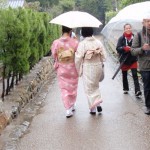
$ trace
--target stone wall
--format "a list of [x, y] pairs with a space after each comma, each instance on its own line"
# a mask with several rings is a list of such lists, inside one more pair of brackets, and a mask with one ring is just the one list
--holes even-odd
[[6, 96], [4, 102], [1, 102], [0, 107], [1, 107], [0, 118], [0, 133], [6, 127], [8, 123], [18, 115], [21, 110], [29, 101], [33, 99], [40, 90], [46, 81], [49, 80], [50, 77], [53, 71], [52, 59], [49, 55], [48, 57], [45, 57], [37, 64], [35, 66], [30, 72], [28, 75], [24, 76], [22, 81], [11, 91], [10, 95]]

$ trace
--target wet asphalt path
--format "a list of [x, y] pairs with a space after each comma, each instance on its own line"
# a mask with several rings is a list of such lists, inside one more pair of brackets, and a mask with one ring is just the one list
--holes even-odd
[[105, 65], [106, 76], [104, 81], [100, 83], [101, 87], [101, 91], [103, 99], [102, 108], [103, 106], [103, 111], [101, 115], [92, 116], [89, 114], [88, 107], [82, 84], [82, 79], [80, 78], [78, 90], [77, 105], [76, 110], [73, 117], [68, 119], [65, 116], [65, 111], [61, 100], [60, 91], [58, 86], [57, 79], [50, 88], [49, 92], [45, 100], [44, 105], [40, 110], [40, 113], [34, 117], [28, 130], [28, 133], [23, 136], [17, 143], [17, 150], [150, 150], [150, 120], [149, 116], [145, 115], [133, 97], [132, 94], [124, 95], [122, 91], [122, 87], [119, 81], [111, 79], [114, 72], [111, 68], [111, 60], [108, 59]]

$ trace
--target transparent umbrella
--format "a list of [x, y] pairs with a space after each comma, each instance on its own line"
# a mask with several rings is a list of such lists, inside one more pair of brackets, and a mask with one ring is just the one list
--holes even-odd
[[133, 31], [134, 32], [136, 32], [142, 29], [142, 21], [144, 17], [148, 14], [150, 14], [150, 1], [145, 1], [147, 2], [142, 2], [133, 4], [128, 6], [121, 10], [120, 11], [117, 15], [108, 22], [101, 32], [105, 37], [112, 40], [112, 41], [117, 39], [122, 33], [124, 24], [126, 23], [130, 23], [132, 25]]
[[[123, 27], [126, 23], [130, 23], [132, 26], [132, 32], [135, 33], [141, 30], [142, 28], [142, 22], [137, 21], [128, 19], [124, 19], [126, 20], [122, 20], [115, 22], [111, 22], [111, 19], [110, 22], [107, 23], [101, 32], [104, 36], [106, 38], [110, 40], [114, 43], [116, 43], [116, 40], [119, 39], [117, 38], [121, 36], [123, 31]], [[112, 19], [114, 19], [113, 17]]]
[[142, 2], [133, 4], [128, 6], [121, 10], [119, 12], [114, 19], [112, 19], [110, 23], [119, 21], [124, 20], [128, 19], [127, 20], [142, 21], [145, 15], [146, 14], [150, 14], [150, 1], [145, 1], [147, 2]]
[[51, 20], [50, 23], [66, 26], [70, 28], [85, 27], [97, 27], [97, 28], [101, 25], [103, 24], [97, 19], [97, 18], [86, 12], [76, 11], [70, 11], [65, 13], [64, 13]]

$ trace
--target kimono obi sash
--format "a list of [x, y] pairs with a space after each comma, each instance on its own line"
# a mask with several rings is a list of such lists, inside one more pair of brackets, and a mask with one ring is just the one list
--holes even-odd
[[101, 56], [103, 55], [101, 48], [98, 48], [94, 50], [87, 50], [87, 53], [86, 51], [84, 59], [88, 59], [88, 60], [92, 58], [92, 57], [97, 55], [98, 57], [98, 55]]
[[66, 49], [60, 48], [57, 53], [58, 59], [59, 62], [66, 63], [70, 63], [74, 61], [74, 57], [75, 53], [73, 49], [72, 48]]

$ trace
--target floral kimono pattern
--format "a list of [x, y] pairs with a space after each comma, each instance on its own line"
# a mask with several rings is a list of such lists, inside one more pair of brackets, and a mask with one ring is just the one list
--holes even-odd
[[102, 70], [102, 62], [105, 61], [106, 54], [105, 53], [104, 48], [101, 42], [93, 37], [87, 37], [82, 41], [80, 42], [76, 53], [75, 56], [75, 62], [78, 74], [83, 77], [83, 79], [84, 89], [87, 96], [89, 107], [89, 109], [93, 109], [101, 103], [102, 101], [101, 95], [99, 89], [99, 82]]
[[78, 74], [75, 65], [74, 59], [73, 57], [73, 61], [66, 62], [62, 61], [62, 63], [58, 58], [58, 50], [62, 49], [67, 51], [67, 50], [71, 48], [74, 52], [74, 54], [76, 50], [78, 45], [78, 41], [69, 37], [63, 38], [65, 37], [61, 37], [53, 42], [51, 49], [52, 51], [52, 55], [55, 61], [54, 67], [57, 73], [57, 75], [59, 86], [61, 90], [61, 93], [64, 106], [66, 109], [70, 109], [74, 104], [76, 101], [77, 94], [78, 78]]

